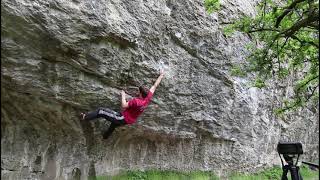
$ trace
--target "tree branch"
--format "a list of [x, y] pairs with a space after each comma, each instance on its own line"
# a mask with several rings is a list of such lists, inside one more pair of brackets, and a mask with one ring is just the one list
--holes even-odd
[[263, 10], [263, 14], [262, 17], [264, 17], [265, 16], [267, 3], [266, 0], [264, 0]]
[[298, 41], [302, 44], [305, 43], [315, 46], [315, 47], [319, 48], [319, 45], [311, 41], [300, 40], [297, 36], [293, 35], [290, 36], [290, 37]]
[[280, 23], [285, 16], [290, 12], [292, 11], [295, 6], [299, 3], [306, 1], [307, 0], [297, 0], [293, 1], [287, 8], [286, 7], [283, 13], [277, 18], [276, 22], [275, 27], [278, 28]]
[[289, 37], [286, 37], [286, 39], [282, 46], [280, 50], [282, 50], [286, 44], [289, 39]]
[[310, 23], [308, 27], [312, 29], [320, 30], [319, 29], [319, 23], [317, 20], [316, 22]]
[[247, 32], [250, 33], [257, 32], [266, 31], [271, 31], [280, 32], [280, 31], [276, 29], [266, 28], [261, 28], [259, 29], [254, 29]]
[[288, 29], [282, 32], [282, 34], [285, 34], [285, 36], [291, 36], [297, 31], [301, 28], [304, 27], [306, 27], [315, 22], [318, 21], [319, 11], [315, 12], [317, 13], [311, 13], [313, 14], [297, 22], [292, 26]]
[[306, 82], [302, 84], [302, 85], [297, 88], [299, 89], [296, 89], [297, 94], [299, 90], [304, 87], [312, 81], [316, 79], [318, 79], [319, 75], [317, 75], [313, 77]]
[[310, 99], [314, 94], [318, 88], [319, 86], [319, 84], [313, 88], [311, 94], [307, 96], [309, 97], [306, 98], [306, 102], [310, 100]]
[[[287, 106], [281, 109], [281, 112], [284, 112], [288, 110], [296, 107], [302, 102], [301, 98], [303, 97], [300, 96], [296, 97], [297, 99], [298, 100], [293, 103], [295, 104], [291, 104], [290, 106]], [[312, 97], [313, 97], [316, 91], [319, 87], [319, 84], [313, 88], [311, 94], [309, 95], [305, 98], [305, 102], [308, 102], [311, 98]]]

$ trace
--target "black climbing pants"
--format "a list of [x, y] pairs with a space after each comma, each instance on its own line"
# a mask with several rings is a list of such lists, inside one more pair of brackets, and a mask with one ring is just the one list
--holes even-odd
[[97, 118], [104, 118], [109, 121], [111, 122], [111, 123], [108, 129], [103, 134], [103, 138], [106, 139], [110, 136], [115, 129], [115, 128], [126, 124], [124, 118], [121, 113], [117, 112], [107, 108], [98, 108], [97, 110], [86, 113], [85, 118], [85, 120], [89, 120], [87, 121], [93, 120]]

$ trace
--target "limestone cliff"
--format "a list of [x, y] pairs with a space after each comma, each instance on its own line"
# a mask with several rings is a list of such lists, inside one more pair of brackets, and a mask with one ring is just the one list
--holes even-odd
[[[274, 85], [266, 89], [257, 89], [250, 85], [250, 77], [242, 78], [230, 76], [231, 65], [243, 62], [247, 54], [244, 46], [251, 40], [246, 36], [239, 33], [227, 38], [222, 34], [222, 24], [241, 14], [254, 15], [255, 2], [243, 0], [232, 1], [226, 0], [222, 1], [221, 11], [209, 15], [205, 12], [202, 0], [134, 0], [130, 1], [118, 0], [91, 0], [85, 1], [39, 0], [35, 1], [19, 0], [2, 0], [1, 6], [1, 177], [5, 179], [85, 179], [89, 176], [115, 173], [120, 170], [139, 169], [213, 170], [221, 176], [231, 170], [250, 171], [280, 163], [276, 151], [276, 145], [280, 139], [300, 141], [304, 144], [305, 153], [304, 158], [310, 160], [318, 160], [319, 128], [318, 109], [308, 109], [294, 113], [283, 120], [274, 116], [272, 112], [278, 102], [286, 92]], [[120, 110], [120, 90], [141, 84], [151, 86], [157, 77], [159, 68], [165, 68], [165, 77], [158, 88], [150, 105], [137, 124], [118, 128], [109, 140], [104, 141], [101, 137], [100, 131], [106, 127], [101, 120], [94, 123], [80, 123], [77, 116], [81, 112], [101, 107], [108, 107], [115, 110]], [[283, 86], [291, 86], [290, 81]]]

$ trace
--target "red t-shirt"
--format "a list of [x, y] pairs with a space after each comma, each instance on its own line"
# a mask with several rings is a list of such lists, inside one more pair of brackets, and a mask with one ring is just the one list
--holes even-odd
[[138, 117], [144, 110], [148, 105], [153, 95], [153, 93], [149, 91], [147, 97], [143, 98], [135, 98], [131, 100], [128, 102], [128, 106], [122, 113], [122, 114], [124, 117], [124, 119], [127, 124], [131, 124], [135, 123]]

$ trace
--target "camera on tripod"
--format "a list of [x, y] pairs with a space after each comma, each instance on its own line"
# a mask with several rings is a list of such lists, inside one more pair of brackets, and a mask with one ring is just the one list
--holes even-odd
[[[293, 180], [302, 180], [302, 177], [299, 171], [299, 166], [297, 166], [300, 155], [303, 154], [302, 144], [299, 142], [291, 143], [293, 142], [279, 142], [277, 148], [281, 161], [282, 167], [283, 172], [281, 180], [287, 180], [287, 174], [290, 170], [291, 178]], [[285, 160], [287, 164], [285, 166], [283, 160]], [[297, 157], [296, 162], [294, 162], [294, 158]], [[282, 160], [281, 154], [283, 157], [283, 158]]]
[[[281, 180], [288, 180], [287, 175], [287, 174], [290, 170], [291, 178], [293, 180], [303, 180], [303, 179], [299, 171], [299, 166], [297, 166], [299, 160], [299, 156], [303, 154], [303, 150], [302, 145], [300, 142], [279, 142], [277, 146], [277, 150], [279, 154], [281, 160], [282, 168], [283, 172]], [[313, 163], [307, 162], [302, 161], [302, 163], [314, 168], [319, 169], [319, 165]], [[294, 162], [294, 157], [297, 157], [296, 162]], [[283, 159], [284, 159], [287, 164], [285, 166], [283, 160]], [[282, 160], [281, 154], [283, 156]]]

